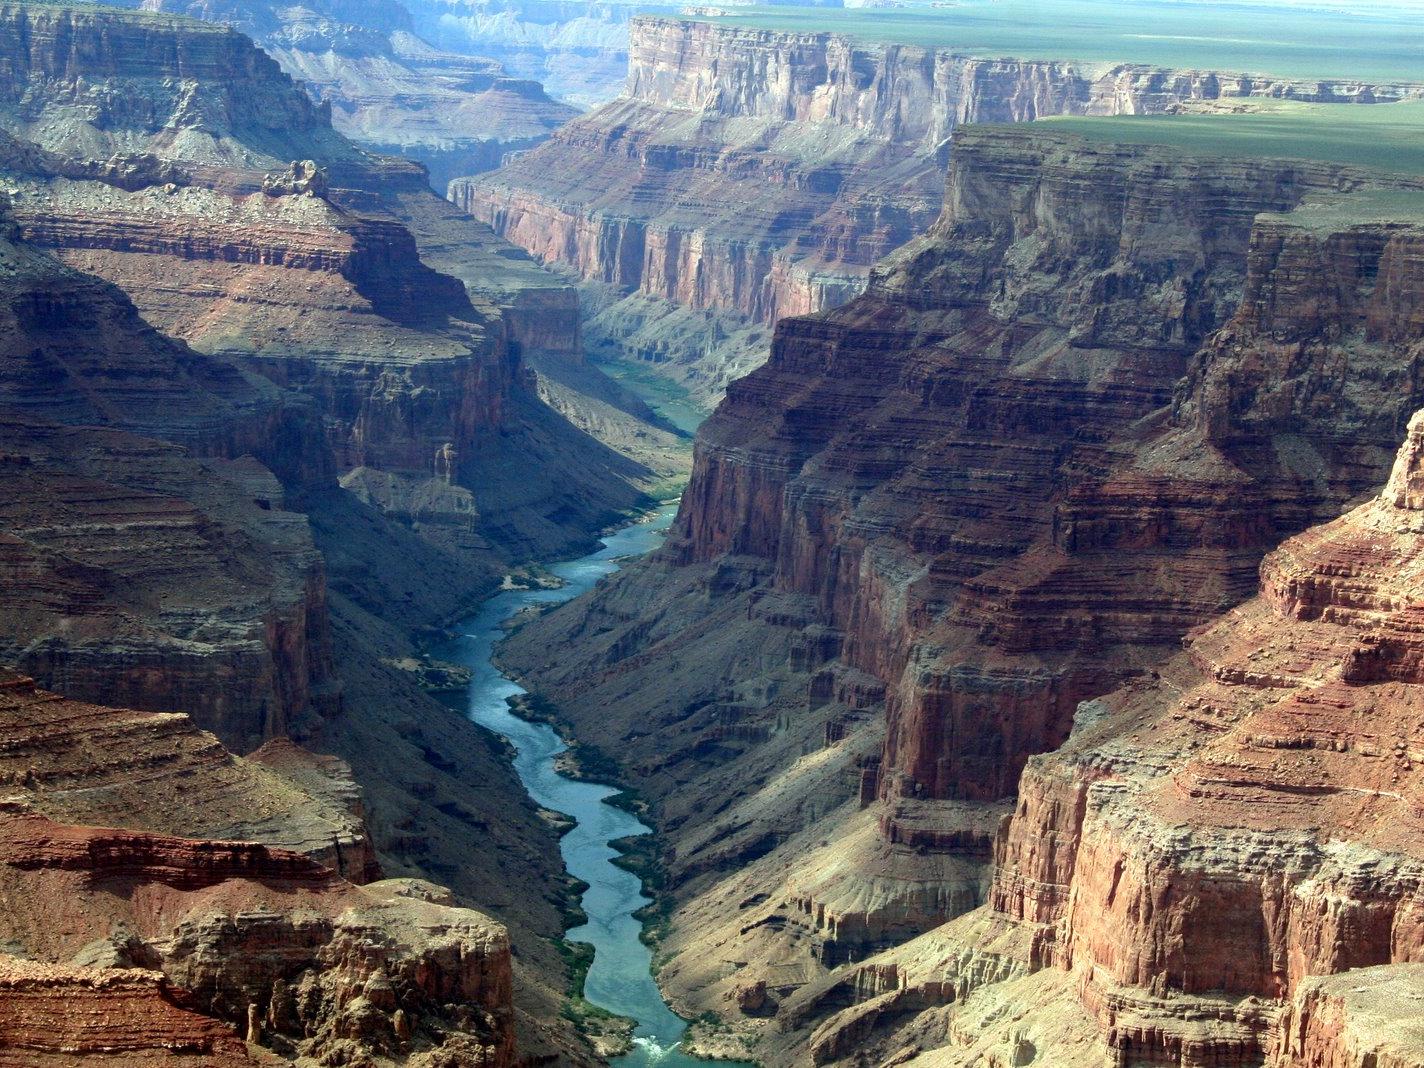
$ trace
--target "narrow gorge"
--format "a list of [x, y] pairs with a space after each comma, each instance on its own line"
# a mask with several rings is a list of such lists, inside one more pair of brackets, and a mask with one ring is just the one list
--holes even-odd
[[[1361, 124], [1344, 104], [1262, 104], [1221, 114], [1209, 101], [1157, 120], [1081, 119], [958, 129], [939, 220], [872, 271], [866, 293], [835, 312], [780, 321], [768, 364], [735, 383], [699, 437], [693, 477], [665, 547], [595, 592], [516, 634], [503, 655], [525, 684], [555, 701], [578, 736], [614, 753], [658, 813], [673, 916], [659, 979], [680, 1012], [721, 1021], [695, 1030], [697, 1048], [779, 1064], [1317, 1064], [1418, 1063], [1381, 1006], [1409, 989], [1409, 970], [1379, 976], [1389, 994], [1355, 1003], [1321, 980], [1347, 969], [1413, 962], [1406, 919], [1412, 865], [1409, 733], [1353, 735], [1352, 708], [1409, 708], [1406, 677], [1374, 660], [1409, 656], [1397, 613], [1409, 597], [1378, 591], [1410, 570], [1382, 562], [1379, 538], [1331, 531], [1411, 529], [1377, 504], [1323, 527], [1384, 485], [1421, 397], [1414, 255], [1422, 195], [1416, 162], [1378, 169], [1347, 161], [1334, 138]], [[1299, 124], [1296, 158], [1262, 157], [1256, 122]], [[1216, 123], [1210, 140], [1192, 141], [1198, 115]], [[1408, 443], [1391, 485], [1408, 482]], [[1321, 752], [1362, 754], [1326, 768]]]
[[552, 0], [320, 0], [316, 3], [20, 0], [0, 9], [0, 968], [0, 1067], [173, 1066], [890, 1068], [1424, 1068], [1424, 827], [1420, 583], [1424, 523], [1424, 20], [1404, 2], [992, 0], [682, 5]]

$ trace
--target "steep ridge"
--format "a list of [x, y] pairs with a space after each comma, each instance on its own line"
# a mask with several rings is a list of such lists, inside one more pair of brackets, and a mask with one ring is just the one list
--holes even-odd
[[[558, 550], [637, 502], [652, 473], [591, 441], [539, 401], [500, 314], [477, 289], [423, 264], [415, 237], [399, 218], [427, 214], [418, 168], [367, 155], [340, 136], [274, 62], [233, 31], [167, 17], [31, 5], [8, 9], [7, 32], [16, 55], [0, 120], [14, 138], [5, 162], [23, 235], [71, 264], [119, 284], [153, 325], [207, 352], [227, 356], [312, 399], [322, 414], [340, 474], [356, 493], [453, 551], [476, 555], [496, 546], [517, 556]], [[574, 297], [565, 287], [544, 286], [557, 307]], [[91, 42], [96, 54], [69, 58], [74, 41]], [[111, 174], [82, 172], [109, 152]], [[488, 260], [494, 258], [473, 234], [462, 243]], [[509, 458], [523, 450], [517, 478], [509, 478]], [[509, 303], [518, 303], [521, 286], [505, 283]], [[292, 157], [316, 160], [277, 172]], [[570, 464], [579, 465], [579, 479], [563, 478]], [[129, 102], [123, 111], [112, 105], [114, 92]]]
[[343, 761], [310, 753], [286, 739], [271, 741], [247, 758], [235, 756], [184, 714], [143, 712], [77, 702], [37, 688], [32, 680], [0, 668], [0, 705], [4, 718], [4, 751], [0, 758], [0, 776], [11, 804], [23, 801], [26, 809], [57, 822], [118, 827], [219, 840], [258, 841], [309, 857], [357, 884], [381, 876], [364, 821], [361, 795]]
[[[1018, 1029], [1038, 1031], [1039, 1052], [1056, 1064], [1100, 1063], [1103, 1054], [1133, 1063], [1314, 1065], [1419, 1064], [1421, 1053], [1403, 1006], [1420, 997], [1417, 922], [1420, 871], [1415, 743], [1419, 703], [1415, 626], [1420, 538], [1418, 483], [1424, 416], [1416, 416], [1385, 492], [1341, 518], [1288, 541], [1262, 563], [1260, 596], [1196, 632], [1184, 652], [1152, 675], [1096, 701], [1062, 749], [1029, 762], [1013, 817], [996, 842], [993, 892], [974, 924], [999, 930], [1000, 949], [1010, 948], [1017, 928], [1017, 959], [1003, 969], [1054, 993], [1019, 1016]], [[897, 965], [883, 957], [864, 966], [890, 976], [900, 1004], [891, 1045], [915, 1029], [909, 1018], [931, 1006], [950, 1006], [949, 1046], [934, 1063], [970, 1063], [970, 1029], [955, 1022], [1004, 997], [987, 970], [975, 977], [950, 965], [933, 991], [923, 988], [924, 966], [896, 980]], [[877, 1009], [830, 1010], [818, 1033], [822, 1063], [838, 1060], [850, 1032], [870, 1033]], [[1087, 1020], [1092, 1041], [1065, 1056], [1042, 1023], [1076, 1015]], [[927, 937], [951, 946], [971, 930], [963, 921]], [[998, 1028], [977, 1040], [1005, 1057], [1006, 1035]], [[903, 958], [916, 952], [912, 943], [888, 955]]]
[[[978, 58], [928, 46], [859, 44], [837, 33], [793, 33], [666, 17], [638, 17], [632, 23], [627, 87], [624, 96], [561, 128], [550, 141], [495, 173], [451, 183], [450, 199], [535, 255], [630, 296], [618, 317], [622, 327], [661, 317], [648, 306], [666, 300], [691, 310], [715, 339], [716, 312], [761, 324], [842, 305], [864, 288], [872, 265], [927, 227], [938, 215], [951, 133], [960, 123], [1021, 122], [1049, 115], [1157, 114], [1184, 101], [1273, 97], [1313, 100], [1389, 100], [1418, 94], [1420, 87], [1306, 82], [1116, 65]], [[704, 357], [702, 342], [645, 355], [694, 365], [671, 368], [713, 395], [745, 369], [746, 356]]]
[[[481, 286], [519, 300], [521, 274], [547, 280], [535, 265], [428, 192], [418, 166], [362, 153], [252, 44], [233, 31], [173, 17], [76, 6], [14, 5], [1, 10], [0, 160], [11, 202], [0, 251], [8, 286], [0, 310], [0, 458], [8, 485], [0, 540], [0, 660], [74, 700], [184, 714], [315, 798], [312, 811], [335, 812], [351, 800], [328, 761], [345, 760], [368, 802], [368, 850], [391, 877], [439, 880], [457, 903], [496, 913], [500, 922], [451, 918], [447, 908], [388, 904], [390, 894], [327, 897], [310, 921], [284, 885], [251, 906], [280, 929], [274, 947], [298, 945], [323, 967], [376, 954], [417, 971], [399, 996], [419, 1048], [406, 1048], [386, 993], [359, 994], [370, 968], [320, 981], [267, 1047], [320, 1035], [327, 1058], [429, 1054], [442, 1028], [467, 1045], [457, 1056], [502, 1065], [516, 1036], [520, 1056], [586, 1063], [590, 1055], [558, 1011], [566, 992], [565, 966], [551, 940], [562, 930], [568, 892], [552, 829], [520, 792], [502, 746], [426, 692], [417, 635], [465, 611], [518, 561], [585, 543], [660, 476], [598, 443], [543, 403], [503, 315]], [[92, 810], [39, 810], [57, 823], [116, 823], [139, 834], [273, 835], [272, 849], [308, 846], [261, 823], [278, 799], [246, 796], [215, 765], [209, 823], [127, 822], [101, 804], [114, 779], [96, 766]], [[147, 883], [130, 870], [89, 903], [91, 875], [71, 868], [75, 911], [162, 942]], [[206, 969], [231, 969], [267, 935], [245, 928], [237, 942], [202, 938]], [[410, 226], [438, 232], [451, 216], [461, 222], [441, 248], [453, 275], [427, 267]], [[40, 916], [34, 931], [7, 941], [42, 959], [67, 962], [75, 950], [49, 946]], [[374, 942], [343, 926], [348, 904], [397, 926]], [[207, 847], [165, 846], [164, 870], [202, 869]], [[337, 824], [312, 855], [354, 863]], [[425, 959], [429, 952], [465, 957], [448, 985]], [[231, 1001], [218, 1014], [247, 1034], [247, 1002]], [[484, 1007], [467, 1019], [444, 1005], [464, 999]], [[369, 1034], [361, 1021], [371, 999], [383, 1014]], [[486, 279], [480, 264], [505, 261], [505, 274]], [[83, 830], [74, 849], [102, 852]]]
[[102, 970], [38, 964], [6, 955], [0, 959], [0, 1014], [7, 1039], [0, 1051], [0, 1064], [16, 1068], [73, 1064], [77, 1056], [95, 1064], [170, 1065], [179, 1068], [225, 1068], [255, 1064], [244, 1043], [231, 1028], [191, 1010], [160, 974], [136, 969]]
[[4, 504], [4, 620], [0, 638], [6, 660], [77, 697], [107, 697], [142, 707], [192, 711], [204, 725], [249, 748], [334, 709], [339, 694], [333, 680], [323, 569], [303, 520], [284, 509], [281, 483], [254, 457], [261, 457], [296, 482], [333, 477], [310, 414], [265, 381], [173, 343], [144, 322], [118, 289], [67, 268], [34, 249], [4, 238], [0, 254], [9, 283], [0, 316], [4, 358], [0, 375], [0, 437], [8, 490]]
[[354, 2], [335, 0], [297, 6], [248, 2], [197, 0], [102, 0], [117, 6], [187, 16], [227, 25], [252, 38], [328, 110], [337, 131], [377, 151], [400, 154], [423, 164], [430, 172], [432, 184], [442, 189], [451, 178], [498, 167], [506, 154], [531, 148], [546, 138], [552, 130], [578, 113], [573, 108], [550, 98], [536, 80], [507, 76], [499, 63], [480, 54], [458, 54], [434, 48], [414, 32], [411, 13], [396, 0]]
[[265, 1063], [259, 1045], [288, 1058], [347, 1059], [381, 1055], [398, 1064], [420, 1049], [488, 1065], [514, 1065], [509, 941], [505, 930], [483, 915], [454, 907], [446, 890], [410, 880], [371, 881], [380, 877], [349, 771], [341, 762], [308, 754], [290, 743], [270, 743], [251, 758], [236, 758], [182, 715], [145, 713], [82, 704], [36, 689], [31, 679], [0, 671], [0, 716], [6, 796], [0, 804], [0, 878], [7, 899], [0, 1007], [6, 1022], [0, 1056], [7, 1063], [64, 1063], [81, 1051], [122, 1064], [170, 1062], [163, 1055], [192, 1058], [178, 1063]]
[[[1416, 182], [1329, 163], [1209, 156], [1080, 137], [1045, 126], [966, 127], [957, 133], [943, 214], [931, 230], [876, 269], [867, 294], [829, 315], [782, 321], [769, 363], [734, 386], [699, 436], [694, 476], [666, 549], [592, 595], [524, 628], [505, 648], [506, 664], [558, 703], [582, 737], [615, 754], [656, 806], [677, 903], [661, 982], [688, 1015], [752, 1006], [708, 1048], [790, 1064], [829, 1010], [865, 1001], [864, 1018], [809, 1046], [821, 1061], [847, 1056], [885, 1019], [946, 1003], [956, 981], [902, 993], [897, 971], [843, 968], [985, 902], [998, 832], [1029, 758], [1062, 745], [1094, 699], [1171, 657], [1185, 631], [1252, 595], [1261, 556], [1285, 536], [1331, 518], [1385, 480], [1405, 418], [1424, 398], [1418, 376]], [[1032, 959], [1027, 933], [971, 924], [972, 934], [929, 949], [931, 978], [953, 956], [970, 975], [1014, 981]], [[1019, 948], [998, 957], [983, 950], [1001, 936]], [[1042, 809], [1067, 814], [1073, 801], [1054, 795]]]

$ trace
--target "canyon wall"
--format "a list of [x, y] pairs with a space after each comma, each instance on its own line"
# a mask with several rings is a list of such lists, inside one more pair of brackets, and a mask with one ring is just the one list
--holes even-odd
[[[632, 24], [627, 89], [622, 97], [561, 128], [550, 141], [493, 174], [451, 183], [451, 199], [544, 261], [566, 265], [583, 278], [615, 286], [634, 302], [670, 301], [705, 316], [725, 311], [761, 324], [842, 305], [863, 290], [873, 264], [929, 226], [939, 213], [950, 135], [961, 123], [1022, 122], [1049, 115], [1157, 114], [1185, 101], [1270, 97], [1340, 101], [1387, 101], [1419, 94], [1419, 86], [1308, 83], [1121, 65], [1093, 67], [1065, 62], [973, 58], [942, 49], [903, 45], [860, 45], [834, 33], [798, 34], [671, 18], [639, 17]], [[713, 364], [673, 369], [716, 394], [730, 376]]]
[[[627, 400], [580, 363], [573, 290], [427, 190], [419, 166], [361, 151], [275, 64], [238, 32], [173, 16], [36, 3], [0, 9], [0, 168], [7, 180], [0, 257], [9, 284], [0, 307], [0, 467], [10, 488], [0, 512], [0, 661], [74, 701], [56, 724], [31, 701], [16, 712], [69, 741], [69, 758], [17, 737], [11, 783], [38, 796], [15, 829], [14, 899], [52, 892], [66, 914], [98, 918], [89, 943], [125, 929], [137, 932], [133, 959], [45, 941], [65, 931], [36, 912], [5, 944], [59, 969], [23, 989], [99, 990], [94, 966], [143, 970], [135, 990], [234, 1025], [280, 1054], [333, 1060], [440, 1058], [504, 1065], [518, 1056], [583, 1064], [592, 1056], [561, 1013], [567, 977], [555, 943], [570, 896], [553, 832], [519, 788], [502, 745], [432, 696], [418, 636], [463, 614], [520, 561], [580, 547], [666, 476], [598, 441], [544, 401], [525, 351], [568, 363], [610, 408]], [[134, 707], [133, 727], [92, 722], [100, 705]], [[209, 737], [174, 727], [181, 712], [247, 760], [234, 765]], [[230, 854], [240, 865], [199, 886], [192, 880]], [[353, 895], [378, 869], [403, 883]], [[138, 768], [103, 757], [102, 746], [132, 747]], [[122, 861], [113, 871], [86, 870], [84, 857]], [[652, 417], [626, 409], [628, 427]]]
[[416, 34], [410, 11], [394, 0], [331, 0], [295, 7], [266, 3], [177, 0], [103, 0], [122, 7], [187, 16], [228, 26], [252, 38], [328, 110], [337, 131], [375, 150], [407, 156], [428, 168], [431, 184], [440, 189], [452, 178], [498, 167], [506, 155], [538, 145], [557, 126], [578, 114], [573, 107], [550, 98], [536, 80], [508, 76], [498, 61], [468, 50], [440, 51]]
[[627, 71], [629, 23], [636, 13], [675, 5], [612, 2], [596, 3], [565, 0], [408, 0], [407, 5], [419, 35], [441, 48], [492, 57], [513, 74], [541, 82], [552, 95], [584, 110], [607, 102], [622, 90]]
[[[677, 903], [661, 982], [688, 1013], [754, 1005], [706, 1049], [780, 1063], [829, 1062], [943, 1036], [958, 998], [991, 981], [980, 1017], [962, 1016], [966, 1049], [1003, 1003], [1076, 1004], [1085, 1058], [1101, 1057], [1100, 1034], [1131, 1063], [1200, 1064], [1196, 1033], [1173, 1036], [1138, 986], [1216, 997], [1206, 977], [1226, 955], [1143, 960], [1163, 939], [1144, 930], [1082, 935], [1119, 987], [1063, 1000], [1077, 981], [1034, 972], [1060, 953], [1048, 928], [1069, 893], [1052, 885], [1078, 839], [1084, 788], [1133, 756], [1083, 744], [1088, 768], [1035, 784], [1042, 757], [1097, 723], [1102, 697], [1138, 675], [1157, 678], [1187, 632], [1253, 595], [1262, 556], [1286, 537], [1332, 518], [1385, 481], [1408, 415], [1424, 400], [1419, 375], [1417, 182], [1333, 165], [1257, 158], [1227, 159], [1086, 139], [1048, 127], [972, 126], [959, 130], [938, 222], [874, 271], [866, 294], [830, 314], [782, 321], [767, 365], [735, 383], [699, 437], [692, 481], [666, 547], [653, 559], [515, 635], [503, 655], [650, 793], [671, 842], [667, 867]], [[1084, 917], [1125, 926], [1156, 908], [1158, 883], [1119, 898], [1107, 840]], [[1267, 1055], [1270, 1012], [1194, 1003], [1186, 1013], [1240, 1039], [1244, 1065]], [[1207, 671], [1253, 691], [1279, 674], [1247, 663]], [[1019, 847], [999, 829], [1016, 796], [1021, 819], [1070, 820], [1029, 830]], [[1214, 887], [1182, 891], [1205, 918], [1225, 900]], [[1015, 921], [971, 910], [989, 900], [1022, 902]], [[1232, 996], [1295, 996], [1261, 982]], [[1021, 881], [1006, 875], [1010, 848], [1023, 853]], [[967, 911], [962, 933], [931, 930]]]
[[[170, 1063], [162, 1051], [201, 1063], [262, 1063], [243, 1041], [292, 1058], [349, 1059], [379, 1054], [399, 1063], [420, 1046], [490, 1067], [515, 1064], [509, 940], [503, 928], [478, 913], [453, 907], [447, 891], [411, 880], [381, 881], [348, 770], [336, 760], [311, 757], [288, 743], [245, 760], [232, 756], [180, 715], [144, 713], [79, 704], [36, 689], [30, 680], [0, 671], [0, 702], [5, 714], [5, 799], [0, 817], [0, 879], [11, 902], [4, 921], [7, 952], [0, 1009], [7, 1022], [0, 1053], [49, 1064], [84, 1050], [127, 1063]], [[242, 841], [203, 836], [234, 829], [245, 832]]]
[[[455, 241], [434, 197], [422, 193], [419, 169], [365, 153], [341, 136], [273, 61], [236, 32], [187, 20], [34, 6], [13, 9], [7, 26], [16, 56], [1, 124], [11, 136], [6, 169], [13, 179], [13, 204], [24, 238], [121, 287], [154, 326], [206, 352], [230, 358], [309, 399], [321, 415], [340, 477], [369, 503], [405, 520], [447, 548], [470, 556], [502, 550], [517, 556], [559, 548], [634, 504], [657, 475], [590, 442], [541, 402], [518, 353], [525, 346], [577, 352], [576, 296], [516, 253], [508, 258], [495, 237], [464, 227]], [[458, 278], [425, 265], [413, 227], [420, 231]], [[510, 434], [524, 437], [519, 477], [508, 474]], [[77, 58], [68, 51], [92, 37], [99, 54]], [[570, 463], [579, 466], [580, 479], [563, 478]], [[126, 110], [116, 110], [111, 93], [123, 93]], [[94, 167], [106, 153], [109, 171]]]

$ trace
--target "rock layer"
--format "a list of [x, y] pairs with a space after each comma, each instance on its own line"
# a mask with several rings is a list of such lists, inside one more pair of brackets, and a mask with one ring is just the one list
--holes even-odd
[[[1362, 814], [1315, 808], [1320, 782], [1283, 788], [1256, 828], [1212, 852], [1212, 832], [1193, 840], [1183, 812], [1218, 795], [1238, 796], [1237, 814], [1257, 811], [1254, 764], [1320, 759], [1307, 726], [1265, 732], [1281, 740], [1193, 771], [1193, 760], [1232, 720], [1208, 699], [1169, 720], [1182, 751], [1154, 756], [1155, 734], [1107, 745], [1126, 721], [1106, 693], [1155, 668], [1143, 692], [1178, 695], [1178, 668], [1166, 669], [1184, 633], [1253, 594], [1262, 556], [1285, 537], [1330, 518], [1385, 481], [1407, 416], [1420, 402], [1412, 208], [1382, 214], [1370, 186], [1408, 183], [1335, 166], [1260, 159], [1229, 160], [1093, 141], [1041, 128], [1000, 126], [959, 130], [942, 218], [875, 272], [867, 294], [829, 315], [782, 321], [769, 363], [737, 383], [699, 436], [694, 474], [670, 540], [658, 557], [517, 634], [504, 654], [651, 793], [674, 845], [668, 862], [679, 902], [662, 982], [693, 1016], [764, 982], [777, 1024], [746, 1014], [736, 1028], [753, 1056], [779, 1064], [906, 1058], [954, 1038], [948, 1063], [1034, 1063], [1036, 1041], [1064, 1043], [1044, 1064], [1098, 1063], [1104, 1041], [1126, 1063], [1261, 1063], [1277, 1040], [1280, 1011], [1303, 976], [1410, 957], [1405, 904], [1340, 906], [1341, 896], [1375, 879], [1410, 898], [1411, 868], [1319, 845], [1310, 827], [1273, 822], [1294, 812], [1345, 829]], [[1359, 610], [1400, 611], [1409, 595], [1368, 596], [1372, 583], [1412, 573], [1402, 560], [1366, 564], [1358, 548], [1322, 566], [1307, 534], [1269, 559], [1262, 589], [1287, 617], [1342, 623]], [[1250, 655], [1209, 663], [1206, 677], [1251, 698], [1280, 685], [1317, 715], [1338, 701], [1293, 679], [1309, 666], [1336, 663], [1303, 631], [1280, 666]], [[1389, 622], [1342, 661], [1346, 684], [1401, 682], [1414, 662], [1403, 621]], [[1174, 788], [1160, 814], [1119, 799], [1123, 775]], [[907, 938], [980, 901], [992, 909], [930, 946]], [[1351, 778], [1340, 803], [1361, 804], [1399, 787]], [[834, 848], [862, 835], [869, 820], [880, 838], [862, 865]], [[989, 1023], [1018, 1003], [1025, 1026], [1001, 1031]], [[1377, 934], [1394, 926], [1400, 956], [1381, 955]], [[1412, 474], [1392, 479], [1392, 500], [1411, 500]], [[1018, 806], [1006, 834], [997, 823], [1015, 792]], [[1054, 963], [1073, 977], [1032, 974]]]
[[[625, 96], [561, 128], [549, 142], [494, 174], [451, 183], [451, 199], [536, 256], [640, 297], [668, 300], [706, 314], [729, 311], [759, 323], [836, 307], [861, 292], [876, 261], [931, 225], [938, 213], [951, 132], [962, 123], [1019, 122], [1057, 114], [1151, 114], [1187, 101], [1263, 96], [1318, 100], [1390, 100], [1418, 93], [1417, 87], [1299, 83], [1122, 65], [1094, 68], [1063, 62], [973, 58], [946, 50], [904, 45], [863, 46], [834, 33], [796, 34], [684, 19], [640, 17], [632, 23], [628, 81]], [[726, 374], [714, 366], [684, 372], [725, 386]]]
[[[410, 12], [395, 0], [372, 3], [329, 0], [296, 8], [273, 4], [163, 0], [142, 8], [221, 23], [251, 37], [326, 109], [337, 131], [375, 150], [403, 155], [426, 166], [433, 186], [442, 189], [451, 178], [497, 168], [507, 154], [531, 148], [546, 139], [552, 130], [577, 114], [574, 108], [550, 98], [537, 81], [508, 76], [498, 62], [480, 53], [441, 51], [416, 34]], [[130, 0], [105, 0], [122, 7], [140, 6]]]

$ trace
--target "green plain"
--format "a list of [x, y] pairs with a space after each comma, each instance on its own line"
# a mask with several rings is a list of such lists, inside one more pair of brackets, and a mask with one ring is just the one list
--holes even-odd
[[1306, 104], [1282, 101], [1252, 102], [1244, 113], [1190, 113], [1158, 116], [1056, 117], [1039, 120], [1041, 125], [1104, 143], [1158, 144], [1196, 155], [1293, 158], [1337, 163], [1414, 176], [1424, 175], [1424, 101], [1377, 105]]
[[1168, 68], [1271, 75], [1295, 79], [1356, 79], [1376, 83], [1424, 81], [1424, 17], [1400, 9], [1346, 12], [1314, 7], [1158, 0], [963, 0], [959, 2], [890, 9], [851, 9], [755, 7], [703, 18], [721, 23], [804, 33], [836, 33], [864, 43], [893, 43], [940, 48], [967, 55], [1065, 60], [1091, 64], [1136, 63]]

